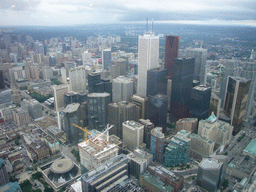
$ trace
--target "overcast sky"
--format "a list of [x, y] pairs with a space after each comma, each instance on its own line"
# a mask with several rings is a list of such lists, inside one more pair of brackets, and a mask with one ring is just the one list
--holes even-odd
[[89, 24], [87, 23], [112, 23], [141, 21], [145, 21], [147, 16], [151, 20], [165, 22], [192, 23], [235, 24], [243, 24], [256, 25], [256, 0], [110, 0], [53, 0], [0, 0], [0, 26], [27, 25], [51, 26], [60, 25]]

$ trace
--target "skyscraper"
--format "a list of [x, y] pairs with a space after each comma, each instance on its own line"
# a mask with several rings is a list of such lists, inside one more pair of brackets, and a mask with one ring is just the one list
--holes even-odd
[[153, 129], [152, 128], [151, 134], [151, 138], [150, 151], [153, 155], [154, 156], [154, 160], [160, 163], [162, 163], [164, 158], [164, 144], [165, 136], [162, 132], [162, 128], [161, 127], [157, 127]]
[[133, 95], [131, 98], [133, 104], [134, 103], [136, 105], [137, 109], [138, 118], [141, 119], [147, 119], [148, 117], [148, 98], [146, 97], [141, 97], [137, 95]]
[[3, 71], [4, 70], [0, 70], [0, 89], [6, 88], [5, 87], [4, 80]]
[[58, 112], [62, 107], [63, 109], [65, 105], [64, 100], [64, 93], [67, 92], [68, 92], [68, 85], [63, 84], [61, 85], [54, 85], [52, 86], [54, 95], [54, 100], [55, 110]]
[[112, 65], [111, 58], [111, 49], [106, 49], [102, 51], [102, 60], [103, 68], [106, 69], [110, 69], [108, 68]]
[[173, 121], [177, 120], [181, 118], [187, 118], [189, 115], [189, 108], [191, 99], [191, 95], [193, 82], [193, 78], [195, 59], [193, 58], [185, 58], [181, 59], [174, 59], [173, 68], [172, 84], [171, 97], [171, 102], [170, 113], [171, 121]]
[[84, 139], [84, 135], [83, 131], [73, 125], [73, 123], [79, 126], [82, 126], [81, 122], [80, 124], [81, 117], [80, 104], [78, 103], [74, 103], [67, 105], [67, 107], [61, 113], [62, 124], [62, 128], [64, 131], [66, 135], [68, 141], [73, 144], [77, 144], [79, 141], [79, 139]]
[[123, 134], [122, 133], [122, 123], [128, 120], [138, 120], [137, 110], [136, 109], [136, 105], [132, 103], [125, 101], [120, 101], [122, 102], [112, 103], [108, 104], [108, 115], [109, 113], [108, 119], [108, 123], [115, 126], [110, 130], [110, 134], [114, 134], [118, 136], [120, 138], [122, 138]]
[[85, 67], [81, 66], [77, 67], [72, 69], [70, 69], [69, 73], [70, 89], [75, 92], [84, 92], [86, 91], [86, 87], [87, 79], [86, 71]]
[[210, 104], [211, 92], [211, 88], [203, 85], [201, 85], [192, 88], [191, 98], [190, 115], [191, 116], [198, 119], [199, 122], [201, 119], [205, 119], [208, 117]]
[[177, 36], [168, 35], [166, 36], [165, 53], [165, 62], [164, 67], [168, 70], [168, 74], [167, 78], [169, 79], [172, 78], [173, 70], [173, 60], [176, 58], [178, 58], [179, 42], [179, 37]]
[[207, 49], [199, 48], [196, 48], [192, 49], [187, 49], [186, 57], [194, 57], [195, 59], [194, 74], [193, 79], [200, 81], [201, 86], [202, 85], [206, 85], [206, 76], [207, 68], [206, 64], [207, 54]]
[[100, 74], [96, 73], [92, 73], [88, 75], [88, 81], [89, 93], [91, 93], [95, 92], [95, 85], [99, 83], [100, 83], [100, 78], [101, 78]]
[[113, 102], [126, 101], [131, 101], [131, 97], [133, 94], [133, 83], [132, 79], [124, 77], [125, 76], [120, 76], [114, 79], [113, 80]]
[[138, 47], [138, 80], [137, 93], [139, 96], [146, 97], [147, 79], [147, 70], [153, 69], [158, 67], [159, 51], [159, 36], [155, 36], [154, 34], [144, 34], [143, 36], [139, 36]]
[[167, 118], [167, 113], [168, 109], [167, 102], [168, 104], [168, 99], [166, 95], [158, 94], [159, 95], [151, 96], [150, 94], [149, 99], [148, 112], [148, 116], [150, 120], [155, 126], [162, 127], [163, 134], [164, 133], [166, 132]]
[[167, 94], [167, 78], [168, 72], [166, 69], [154, 68], [156, 69], [151, 69], [147, 71], [147, 96], [152, 95], [162, 94], [165, 95]]
[[88, 123], [89, 129], [96, 129], [100, 131], [102, 131], [105, 127], [107, 125], [108, 115], [107, 111], [108, 107], [108, 105], [110, 102], [110, 94], [108, 93], [90, 93], [87, 95], [88, 103]]
[[224, 105], [226, 90], [227, 86], [228, 76], [237, 76], [238, 66], [238, 61], [234, 60], [227, 60], [225, 64], [225, 68], [222, 74], [222, 78], [221, 83], [220, 92], [221, 106], [223, 109]]
[[[256, 83], [256, 64], [255, 60], [251, 60], [244, 63], [243, 69], [241, 73], [241, 77], [243, 77], [247, 79], [250, 79], [251, 81], [249, 92], [249, 95], [248, 100], [246, 105], [246, 109], [244, 119], [245, 122], [248, 123], [250, 119], [250, 117], [254, 115], [254, 98]], [[252, 55], [251, 57], [253, 57]]]
[[133, 151], [134, 150], [137, 148], [139, 148], [142, 143], [143, 145], [144, 128], [145, 127], [141, 124], [137, 122], [133, 121], [126, 121], [122, 123], [123, 135], [123, 144], [129, 149]]
[[229, 77], [227, 87], [225, 100], [224, 105], [224, 113], [231, 119], [231, 123], [234, 127], [234, 133], [237, 134], [240, 130], [244, 120], [244, 116], [246, 111], [246, 106], [248, 99], [251, 80], [248, 80], [244, 78], [234, 77]]
[[143, 126], [144, 124], [144, 142], [146, 145], [147, 149], [151, 148], [150, 147], [151, 133], [151, 132], [154, 127], [154, 125], [148, 118], [147, 120], [143, 119], [139, 119], [139, 124], [140, 122]]
[[9, 181], [9, 177], [8, 175], [6, 166], [4, 161], [1, 157], [0, 159], [0, 186], [2, 186], [8, 183]]

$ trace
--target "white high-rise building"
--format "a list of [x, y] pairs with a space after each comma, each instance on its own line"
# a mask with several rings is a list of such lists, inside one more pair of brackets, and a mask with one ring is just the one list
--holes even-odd
[[91, 53], [90, 53], [87, 51], [83, 53], [82, 54], [83, 65], [91, 65], [92, 64], [91, 57]]
[[113, 99], [112, 97], [113, 102], [127, 101], [131, 101], [131, 97], [133, 94], [133, 83], [132, 79], [124, 77], [125, 76], [120, 76], [114, 79], [113, 80]]
[[128, 148], [131, 150], [135, 150], [135, 149], [140, 147], [143, 143], [144, 133], [144, 126], [141, 124], [132, 120], [130, 121], [126, 121], [122, 123], [123, 133], [123, 144]]
[[42, 69], [43, 73], [43, 79], [46, 79], [44, 80], [48, 79], [52, 79], [53, 77], [53, 72], [52, 68], [48, 66], [44, 66]]
[[142, 97], [146, 97], [147, 79], [147, 70], [148, 70], [159, 67], [158, 63], [159, 55], [159, 36], [155, 36], [154, 34], [144, 34], [143, 36], [139, 36], [138, 49], [138, 79], [137, 94]]
[[207, 56], [207, 49], [199, 48], [195, 48], [193, 49], [187, 49], [186, 54], [187, 57], [194, 57], [195, 59], [194, 75], [194, 79], [200, 81], [200, 85], [206, 85], [206, 80], [207, 66], [206, 62]]
[[69, 71], [69, 77], [70, 87], [71, 91], [78, 92], [85, 92], [86, 90], [87, 79], [86, 76], [86, 71], [85, 67], [81, 66], [79, 67], [74, 68]]

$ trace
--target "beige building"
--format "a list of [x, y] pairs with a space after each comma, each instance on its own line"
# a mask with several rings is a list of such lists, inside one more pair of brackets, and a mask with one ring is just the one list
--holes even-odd
[[99, 167], [105, 163], [107, 161], [117, 156], [118, 154], [118, 146], [114, 144], [111, 144], [106, 140], [98, 136], [85, 141], [78, 144], [80, 157], [80, 162], [82, 166], [91, 171], [92, 170]]
[[184, 130], [188, 131], [192, 133], [195, 133], [196, 132], [198, 123], [198, 119], [196, 118], [182, 118], [184, 119], [180, 119], [176, 122], [176, 126], [175, 131], [176, 133], [182, 130]]
[[216, 117], [213, 112], [212, 114], [209, 118], [205, 120], [201, 120], [199, 123], [198, 130], [198, 135], [200, 135], [217, 143], [221, 145], [226, 145], [230, 142], [232, 138], [233, 126], [230, 125], [230, 124], [223, 121], [217, 120], [217, 117]]
[[48, 135], [44, 138], [44, 139], [46, 146], [48, 146], [50, 150], [51, 154], [55, 154], [59, 152], [60, 150], [60, 146], [58, 141], [52, 137]]
[[134, 103], [136, 105], [137, 109], [138, 119], [147, 119], [148, 113], [147, 115], [148, 109], [148, 98], [146, 97], [142, 97], [137, 95], [133, 95], [131, 98], [133, 104]]
[[25, 125], [29, 123], [30, 121], [29, 115], [28, 111], [21, 108], [17, 108], [12, 111], [13, 115], [13, 119], [15, 123], [19, 126]]
[[143, 144], [144, 130], [144, 126], [141, 124], [137, 122], [133, 121], [127, 121], [122, 123], [123, 135], [123, 144], [128, 147], [127, 148], [131, 150], [136, 150], [134, 149], [141, 147], [139, 146]]
[[199, 157], [200, 158], [205, 157], [209, 157], [209, 156], [214, 154], [214, 142], [211, 140], [204, 137], [203, 136], [192, 133], [190, 137], [191, 141], [190, 142], [190, 154], [193, 156]]

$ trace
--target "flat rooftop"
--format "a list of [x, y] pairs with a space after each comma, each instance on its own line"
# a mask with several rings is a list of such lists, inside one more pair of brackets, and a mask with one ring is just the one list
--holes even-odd
[[255, 139], [251, 141], [243, 151], [244, 152], [251, 154], [255, 156], [256, 156], [256, 140]]

